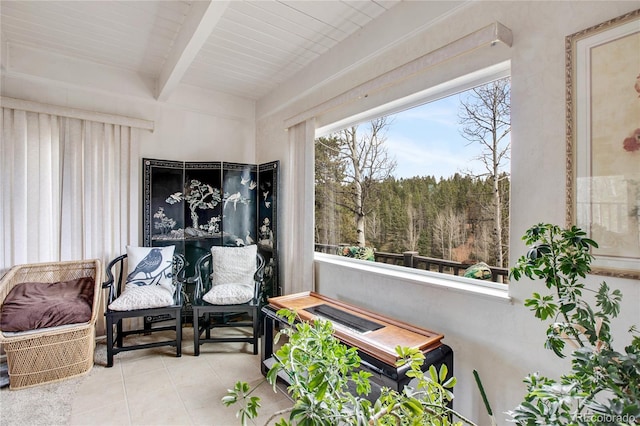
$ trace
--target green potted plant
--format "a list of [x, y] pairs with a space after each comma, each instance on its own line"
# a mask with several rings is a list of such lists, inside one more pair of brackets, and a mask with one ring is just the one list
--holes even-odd
[[[564, 357], [568, 351], [571, 357], [571, 370], [557, 380], [534, 373], [524, 378], [528, 390], [521, 405], [508, 413], [517, 425], [567, 425], [640, 424], [640, 337], [635, 326], [630, 327], [631, 341], [621, 352], [614, 349], [610, 323], [620, 312], [621, 291], [610, 289], [606, 282], [600, 283], [597, 290], [590, 289], [581, 281], [591, 270], [592, 255], [590, 249], [598, 244], [586, 236], [585, 232], [574, 226], [566, 230], [551, 224], [539, 224], [527, 230], [523, 240], [531, 247], [527, 254], [521, 257], [511, 271], [511, 277], [517, 281], [524, 277], [543, 280], [551, 294], [534, 293], [525, 303], [541, 321], [550, 321], [547, 331], [545, 347], [551, 350], [559, 357]], [[593, 306], [584, 299], [588, 293], [592, 293]]]
[[[370, 373], [358, 369], [361, 361], [355, 348], [348, 348], [332, 335], [333, 328], [330, 322], [322, 320], [310, 322], [294, 322], [296, 313], [281, 309], [277, 314], [286, 318], [291, 326], [281, 330], [276, 339], [283, 333], [289, 339], [275, 354], [276, 363], [270, 368], [265, 380], [275, 388], [279, 376], [285, 378], [288, 383], [288, 392], [294, 402], [291, 408], [271, 414], [265, 425], [275, 421], [277, 426], [293, 425], [304, 426], [369, 425], [453, 425], [474, 424], [449, 407], [453, 397], [452, 391], [456, 378], [447, 378], [447, 367], [443, 364], [438, 372], [432, 365], [426, 373], [421, 370], [425, 355], [415, 349], [396, 347], [400, 364], [409, 363], [410, 369], [406, 375], [416, 380], [416, 387], [406, 387], [401, 393], [384, 387], [374, 403], [365, 398], [371, 392]], [[242, 424], [246, 425], [248, 420], [257, 417], [260, 399], [252, 395], [253, 390], [246, 382], [237, 382], [223, 399], [224, 405], [241, 404], [238, 415]]]

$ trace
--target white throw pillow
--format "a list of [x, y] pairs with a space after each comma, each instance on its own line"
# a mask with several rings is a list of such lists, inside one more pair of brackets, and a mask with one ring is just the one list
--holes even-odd
[[205, 301], [212, 304], [221, 305], [241, 304], [248, 302], [253, 298], [255, 285], [254, 276], [256, 269], [256, 262], [257, 246], [255, 245], [240, 247], [223, 247], [215, 246], [211, 248], [212, 258], [212, 273], [211, 278], [212, 288], [202, 297]]
[[242, 247], [223, 247], [217, 246], [211, 247], [212, 259], [212, 275], [211, 277], [212, 287], [222, 284], [231, 284], [229, 283], [244, 285], [254, 288], [254, 275], [256, 271], [256, 265], [257, 245], [250, 245]]
[[127, 246], [127, 259], [128, 267], [125, 287], [121, 295], [109, 305], [109, 310], [126, 311], [169, 306], [174, 304], [173, 295], [175, 291], [175, 286], [173, 282], [173, 256], [176, 246], [158, 247], [139, 247]]

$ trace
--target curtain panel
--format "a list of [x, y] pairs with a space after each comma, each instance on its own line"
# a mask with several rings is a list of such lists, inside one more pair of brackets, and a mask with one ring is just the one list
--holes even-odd
[[285, 198], [283, 205], [285, 217], [282, 238], [284, 270], [284, 294], [314, 290], [314, 267], [313, 263], [314, 253], [314, 155], [315, 119], [309, 119], [303, 122], [288, 128], [289, 146], [289, 152], [288, 167], [282, 169], [284, 179], [287, 183], [283, 185]]
[[2, 108], [0, 120], [0, 202], [0, 276], [15, 264], [98, 258], [104, 263], [122, 252], [127, 244], [137, 241], [139, 214], [138, 179], [139, 175], [137, 128], [7, 108]]

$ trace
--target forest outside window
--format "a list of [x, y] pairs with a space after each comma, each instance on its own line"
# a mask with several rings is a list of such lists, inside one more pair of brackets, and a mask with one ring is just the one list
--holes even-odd
[[479, 85], [400, 111], [359, 122], [315, 138], [315, 251], [422, 269], [500, 283], [508, 283], [510, 160], [510, 77], [488, 78]]

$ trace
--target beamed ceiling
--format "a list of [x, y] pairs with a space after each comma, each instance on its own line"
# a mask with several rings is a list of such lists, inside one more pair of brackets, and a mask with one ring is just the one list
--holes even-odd
[[27, 49], [87, 61], [134, 72], [154, 82], [156, 99], [165, 100], [179, 83], [258, 100], [305, 68], [313, 61], [359, 30], [397, 5], [398, 1], [286, 1], [274, 0], [252, 1], [2, 1], [0, 5], [2, 48]]

